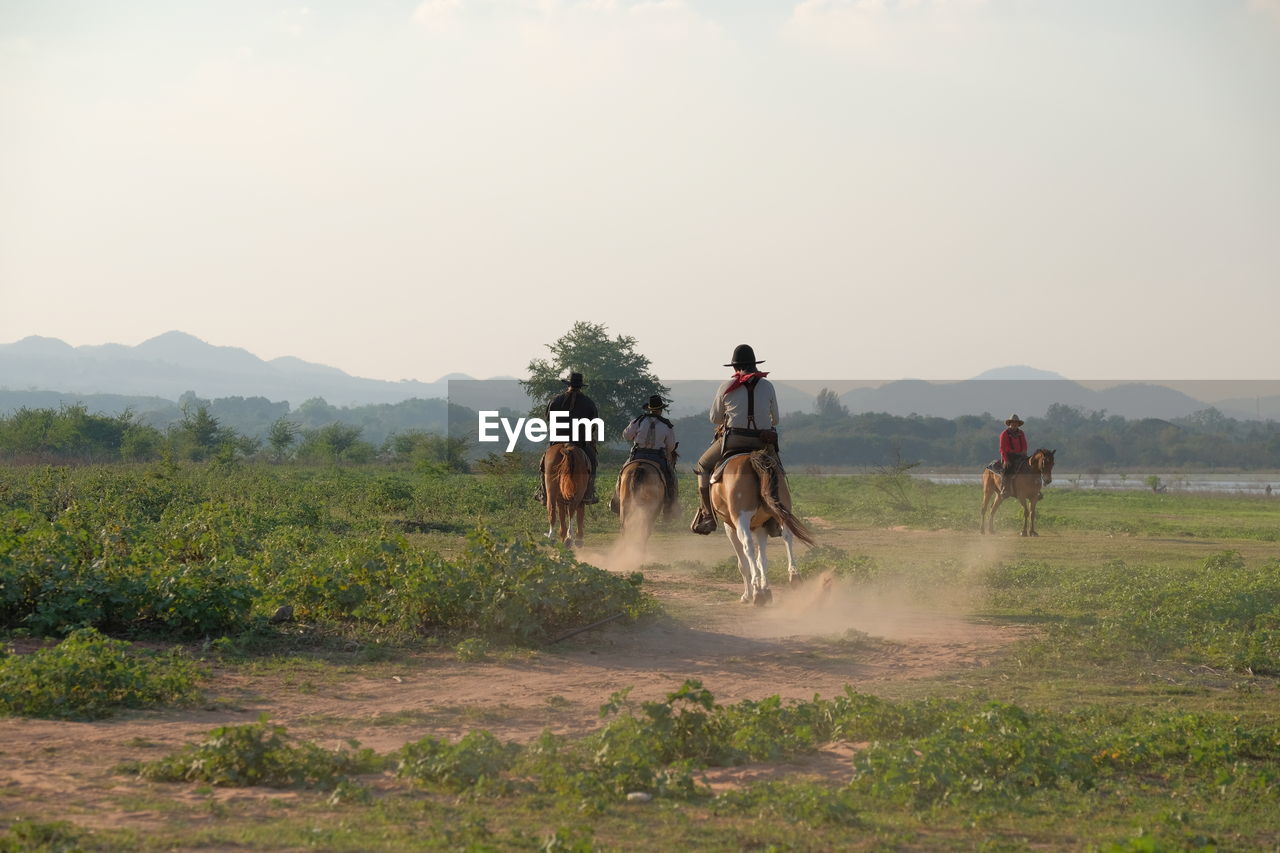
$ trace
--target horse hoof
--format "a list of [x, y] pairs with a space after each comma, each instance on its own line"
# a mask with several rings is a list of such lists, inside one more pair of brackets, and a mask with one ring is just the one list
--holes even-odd
[[771, 603], [773, 596], [770, 588], [765, 588], [757, 591], [752, 603], [756, 606], [764, 606]]
[[752, 603], [752, 599], [750, 594], [744, 592], [740, 597], [740, 602], [745, 604]]

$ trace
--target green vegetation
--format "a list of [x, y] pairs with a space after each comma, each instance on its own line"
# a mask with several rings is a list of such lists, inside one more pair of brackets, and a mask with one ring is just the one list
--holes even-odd
[[[291, 722], [224, 726], [164, 758], [154, 739], [119, 736], [132, 773], [88, 782], [93, 802], [70, 792], [66, 823], [48, 823], [41, 793], [7, 788], [0, 850], [158, 850], [179, 847], [358, 850], [827, 849], [1274, 849], [1280, 842], [1280, 725], [1275, 714], [1280, 667], [1280, 559], [1277, 512], [1265, 499], [1219, 495], [1048, 490], [1036, 541], [1009, 535], [1019, 514], [1005, 507], [996, 537], [977, 536], [975, 488], [925, 485], [892, 468], [858, 478], [792, 476], [801, 513], [823, 519], [819, 547], [798, 553], [803, 578], [832, 577], [832, 608], [863, 599], [945, 605], [1012, 628], [1016, 641], [971, 665], [916, 679], [871, 679], [832, 695], [784, 699], [764, 679], [747, 700], [717, 703], [711, 680], [752, 676], [757, 648], [767, 668], [804, 655], [818, 672], [883, 671], [896, 646], [857, 631], [777, 645], [744, 638], [744, 659], [718, 660], [701, 682], [673, 656], [665, 695], [601, 690], [599, 719], [578, 720], [582, 692], [514, 709], [504, 702], [421, 708], [423, 691], [369, 723], [367, 701], [396, 675], [433, 691], [436, 676], [509, 670], [516, 649], [541, 669], [572, 653], [580, 662], [634, 628], [626, 619], [562, 645], [546, 645], [565, 631], [622, 612], [632, 619], [658, 610], [646, 590], [683, 596], [650, 630], [718, 631], [706, 618], [752, 619], [773, 614], [731, 609], [741, 580], [727, 552], [678, 533], [659, 532], [643, 584], [640, 575], [612, 574], [524, 534], [542, 525], [527, 467], [505, 459], [465, 475], [440, 464], [257, 465], [216, 459], [200, 463], [0, 469], [0, 628], [22, 649], [41, 636], [66, 639], [36, 652], [0, 654], [2, 713], [89, 719], [120, 707], [178, 703], [193, 697], [198, 669], [185, 653], [146, 654], [96, 632], [189, 645], [216, 660], [206, 693], [250, 679], [249, 695], [304, 681], [307, 696], [323, 695], [328, 725], [277, 694], [255, 700]], [[85, 828], [100, 810], [153, 815], [143, 831]], [[377, 726], [378, 752], [341, 742], [355, 725]], [[47, 758], [10, 744], [5, 759], [39, 763]], [[363, 708], [335, 713], [331, 693]], [[107, 772], [85, 754], [75, 772]], [[336, 664], [326, 649], [358, 646]], [[294, 789], [257, 799], [252, 787]], [[291, 620], [269, 622], [288, 603]], [[592, 530], [607, 529], [597, 507]]]
[[189, 701], [197, 695], [196, 684], [199, 676], [194, 663], [178, 651], [144, 656], [133, 654], [128, 643], [104, 637], [91, 627], [74, 631], [58, 645], [23, 655], [0, 655], [0, 715], [7, 715], [79, 720], [104, 718], [123, 708], [133, 709]]
[[618, 577], [524, 537], [506, 540], [477, 529], [460, 550], [448, 557], [409, 539], [404, 530], [467, 530], [454, 520], [468, 513], [475, 522], [502, 521], [528, 510], [505, 499], [511, 486], [440, 474], [414, 480], [398, 474], [260, 468], [246, 471], [219, 466], [180, 468], [162, 465], [148, 470], [27, 469], [0, 474], [0, 491], [13, 509], [0, 510], [0, 628], [53, 637], [87, 625], [112, 634], [190, 639], [235, 635], [258, 627], [281, 603], [293, 606], [296, 619], [332, 632], [405, 639], [430, 634], [484, 635], [505, 642], [540, 644], [567, 629], [621, 612], [635, 618], [651, 606], [640, 590], [641, 576]]
[[349, 742], [349, 749], [325, 750], [309, 742], [291, 743], [284, 726], [271, 725], [263, 714], [257, 723], [216, 728], [204, 741], [158, 761], [143, 763], [130, 767], [145, 778], [161, 781], [197, 781], [225, 787], [243, 787], [252, 786], [322, 788], [331, 791], [354, 774], [376, 772], [384, 763], [369, 750], [360, 750], [358, 742]]

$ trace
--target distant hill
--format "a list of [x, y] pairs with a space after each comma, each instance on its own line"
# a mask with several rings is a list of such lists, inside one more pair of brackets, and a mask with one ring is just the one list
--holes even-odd
[[1055, 372], [1038, 369], [1023, 365], [1017, 365], [990, 369], [972, 378], [976, 380], [1064, 380], [1067, 378]]
[[900, 416], [914, 413], [948, 418], [985, 412], [1003, 418], [1012, 412], [1024, 416], [1043, 416], [1050, 405], [1056, 403], [1133, 418], [1167, 418], [1182, 417], [1206, 408], [1209, 404], [1162, 385], [1147, 383], [1124, 383], [1097, 391], [1066, 379], [1027, 379], [1012, 382], [1007, 378], [979, 378], [955, 382], [930, 382], [916, 379], [890, 382], [875, 388], [854, 389], [841, 396], [841, 401], [853, 412], [876, 411]]
[[14, 343], [0, 345], [0, 387], [9, 390], [54, 390], [66, 395], [114, 395], [174, 398], [191, 389], [204, 398], [239, 396], [257, 396], [286, 401], [295, 406], [317, 396], [336, 406], [399, 402], [414, 398], [444, 398], [447, 393], [447, 379], [429, 383], [414, 381], [391, 382], [352, 376], [337, 368], [292, 357], [264, 360], [242, 348], [212, 345], [184, 332], [170, 331], [132, 347], [116, 344], [74, 347], [54, 338], [31, 336]]

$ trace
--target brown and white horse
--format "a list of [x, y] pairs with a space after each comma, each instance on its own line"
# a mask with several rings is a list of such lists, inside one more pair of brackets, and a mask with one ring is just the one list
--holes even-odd
[[584, 539], [584, 500], [589, 482], [590, 464], [586, 453], [582, 448], [569, 444], [552, 444], [544, 453], [542, 466], [547, 502], [549, 527], [546, 536], [555, 539], [557, 522], [559, 526], [559, 541], [567, 545], [572, 537], [575, 545], [582, 546]]
[[[1055, 451], [1040, 448], [1027, 459], [1027, 469], [1011, 475], [1012, 481], [1011, 493], [1021, 504], [1024, 514], [1021, 536], [1038, 536], [1035, 526], [1038, 502], [1041, 496], [1041, 487], [1052, 482]], [[988, 468], [983, 468], [983, 494], [980, 521], [980, 533], [994, 533], [994, 514], [1005, 498], [1001, 493], [1001, 475]], [[988, 504], [994, 495], [994, 501], [988, 514]]]
[[719, 482], [712, 484], [710, 493], [712, 508], [725, 525], [726, 532], [734, 549], [745, 586], [740, 601], [763, 605], [772, 600], [767, 574], [767, 531], [764, 525], [771, 519], [776, 519], [782, 530], [781, 536], [787, 553], [789, 582], [796, 577], [793, 547], [795, 538], [809, 545], [814, 544], [811, 531], [790, 511], [791, 500], [785, 476], [777, 457], [764, 449], [731, 457], [725, 465]]

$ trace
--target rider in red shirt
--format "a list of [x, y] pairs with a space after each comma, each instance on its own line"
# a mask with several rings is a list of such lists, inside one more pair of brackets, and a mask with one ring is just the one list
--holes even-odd
[[1027, 459], [1028, 445], [1026, 435], [1020, 428], [1025, 422], [1016, 414], [1012, 414], [1005, 422], [1007, 428], [999, 435], [999, 449], [1003, 468], [1001, 476], [1001, 495], [1006, 496], [1010, 495], [1012, 483], [1012, 476], [1021, 461]]

